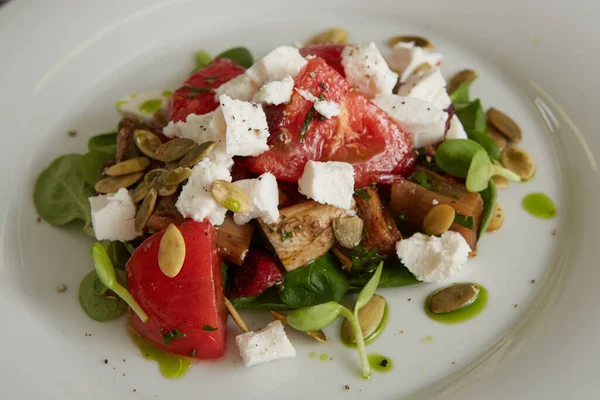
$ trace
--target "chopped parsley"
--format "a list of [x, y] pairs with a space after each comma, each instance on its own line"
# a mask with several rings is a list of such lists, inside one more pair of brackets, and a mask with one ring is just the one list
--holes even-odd
[[412, 175], [411, 179], [415, 182], [421, 186], [425, 188], [433, 191], [433, 183], [429, 175], [423, 171], [417, 171]]
[[204, 324], [202, 328], [203, 331], [212, 332], [213, 332], [219, 329], [214, 327], [213, 327], [207, 324]]
[[176, 329], [172, 329], [164, 333], [162, 338], [165, 345], [167, 345], [173, 341], [174, 340], [186, 337], [186, 335], [182, 332]]
[[213, 88], [206, 88], [190, 86], [183, 86], [182, 89], [186, 89], [187, 90], [191, 93], [203, 93], [212, 92], [213, 90]]
[[461, 214], [457, 213], [455, 215], [454, 222], [468, 229], [473, 230], [474, 225], [474, 221], [472, 216], [465, 216]]
[[304, 141], [304, 137], [311, 123], [314, 116], [315, 110], [313, 105], [309, 111], [303, 124], [300, 131], [300, 141], [302, 142]]
[[356, 195], [365, 200], [370, 200], [371, 198], [371, 196], [366, 189], [356, 189], [354, 193]]
[[289, 231], [291, 232], [282, 232], [281, 235], [281, 240], [284, 241], [293, 237], [293, 232]]
[[206, 82], [213, 82], [219, 79], [220, 77], [218, 74], [217, 76], [213, 76], [204, 78], [203, 81]]
[[376, 268], [380, 261], [385, 260], [385, 256], [380, 255], [375, 248], [367, 250], [362, 243], [350, 250], [350, 255], [352, 262], [352, 268], [351, 270], [352, 274], [368, 272]]

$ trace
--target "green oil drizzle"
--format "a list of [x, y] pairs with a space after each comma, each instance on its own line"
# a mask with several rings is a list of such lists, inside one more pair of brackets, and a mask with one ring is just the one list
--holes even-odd
[[426, 337], [422, 339], [421, 338], [421, 343], [429, 343], [433, 342], [433, 338], [432, 336], [428, 336]]
[[431, 312], [429, 306], [430, 296], [437, 292], [437, 291], [429, 295], [424, 304], [424, 308], [427, 315], [432, 319], [445, 324], [455, 324], [463, 322], [473, 318], [483, 310], [487, 304], [488, 298], [488, 292], [482, 285], [477, 284], [480, 290], [478, 298], [471, 304], [467, 306], [451, 312], [438, 314]]
[[370, 367], [374, 370], [381, 373], [389, 372], [392, 368], [393, 364], [390, 358], [374, 353], [368, 354], [368, 359]]
[[322, 353], [319, 358], [322, 361], [326, 361], [330, 360], [330, 358], [327, 354], [323, 353]]
[[314, 359], [316, 357], [316, 353], [314, 352], [310, 352], [309, 354], [309, 358]]
[[162, 105], [162, 100], [160, 99], [150, 99], [152, 100], [148, 100], [141, 104], [139, 108], [142, 113], [148, 114], [152, 114], [158, 110]]
[[[382, 320], [378, 326], [372, 334], [364, 338], [365, 345], [370, 343], [374, 341], [378, 337], [385, 327], [387, 323], [388, 317], [388, 305], [386, 300], [383, 317]], [[346, 339], [343, 333], [343, 323], [340, 330], [341, 342], [350, 348], [357, 348], [356, 343]]]
[[546, 194], [538, 192], [529, 194], [523, 199], [522, 204], [523, 208], [531, 214], [539, 218], [550, 219], [555, 217], [557, 213], [556, 209], [552, 201]]
[[157, 361], [159, 364], [159, 369], [161, 373], [165, 378], [172, 379], [178, 378], [184, 375], [191, 365], [191, 360], [166, 353], [147, 343], [137, 335], [131, 334], [132, 338], [142, 353], [142, 355], [145, 359]]

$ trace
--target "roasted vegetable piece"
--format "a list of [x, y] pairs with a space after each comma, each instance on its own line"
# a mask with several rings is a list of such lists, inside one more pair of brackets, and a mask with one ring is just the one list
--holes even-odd
[[364, 221], [364, 231], [366, 238], [364, 245], [366, 249], [376, 248], [379, 254], [393, 254], [395, 251], [395, 245], [397, 241], [401, 239], [401, 235], [393, 219], [385, 208], [377, 191], [371, 188], [364, 188], [361, 193], [354, 196], [356, 202], [358, 214]]
[[157, 135], [161, 142], [165, 142], [167, 139], [162, 133], [163, 125], [155, 123], [149, 124], [132, 117], [124, 117], [119, 123], [118, 127], [117, 144], [117, 151], [116, 162], [118, 163], [132, 158], [144, 156], [137, 147], [134, 140], [134, 132], [137, 130], [147, 130]]
[[265, 251], [255, 250], [250, 250], [242, 266], [236, 271], [231, 284], [230, 296], [234, 298], [245, 297], [250, 297], [262, 294], [267, 289], [279, 283], [283, 282], [283, 275], [278, 262], [275, 257]]
[[456, 210], [457, 217], [449, 230], [461, 233], [474, 252], [476, 248], [478, 233], [483, 207], [483, 200], [479, 194], [468, 192], [461, 183], [441, 176], [432, 171], [419, 167], [416, 172], [421, 184], [406, 180], [392, 184], [391, 197], [389, 207], [391, 214], [403, 222], [401, 227], [413, 232], [421, 231], [425, 215], [437, 204], [448, 204]]
[[176, 194], [165, 197], [159, 197], [155, 210], [149, 219], [146, 225], [149, 231], [152, 233], [161, 231], [165, 229], [172, 223], [177, 226], [181, 225], [186, 220], [177, 209], [175, 205], [177, 198]]
[[346, 210], [328, 205], [320, 204], [310, 200], [280, 210], [280, 218], [275, 224], [266, 224], [260, 219], [261, 228], [287, 271], [300, 267], [328, 252], [336, 241], [332, 227], [332, 219], [348, 216]]
[[[215, 359], [223, 356], [226, 346], [226, 321], [228, 313], [224, 303], [221, 268], [221, 261], [215, 244], [216, 236], [213, 226], [208, 222], [189, 221], [178, 227], [185, 241], [186, 253], [184, 263], [179, 273], [173, 278], [166, 276], [161, 270], [158, 264], [158, 255], [160, 244], [164, 231], [153, 235], [137, 247], [127, 265], [127, 280], [131, 294], [148, 315], [149, 319], [146, 323], [142, 322], [135, 313], [131, 315], [131, 327], [146, 341], [164, 351], [178, 355], [200, 359]], [[174, 330], [180, 333], [173, 338]]]
[[217, 239], [216, 243], [218, 248], [219, 254], [224, 261], [238, 265], [242, 265], [248, 252], [254, 230], [254, 226], [251, 224], [239, 225], [235, 224], [231, 215], [227, 215], [222, 225], [216, 227], [217, 231]]

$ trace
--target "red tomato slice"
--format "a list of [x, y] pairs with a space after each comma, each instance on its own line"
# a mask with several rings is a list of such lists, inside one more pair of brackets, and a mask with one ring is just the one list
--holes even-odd
[[355, 171], [355, 187], [361, 187], [389, 176], [409, 174], [417, 163], [412, 148], [412, 138], [390, 119], [388, 115], [372, 103], [360, 93], [352, 89], [342, 76], [319, 57], [309, 61], [296, 78], [295, 88], [305, 90], [318, 97], [337, 102], [341, 108], [341, 115], [328, 119], [322, 118], [315, 112], [302, 139], [301, 132], [313, 104], [295, 91], [289, 105], [265, 107], [270, 133], [269, 142], [270, 150], [258, 156], [247, 159], [247, 166], [253, 172], [259, 174], [269, 171], [279, 180], [290, 182], [297, 182], [308, 160], [329, 161], [341, 161], [353, 163]]
[[[227, 312], [224, 302], [220, 260], [215, 243], [216, 235], [214, 228], [209, 222], [188, 221], [179, 227], [186, 245], [186, 255], [182, 269], [176, 277], [170, 278], [162, 273], [158, 264], [158, 250], [164, 231], [154, 234], [137, 247], [127, 265], [127, 279], [131, 294], [149, 316], [148, 322], [144, 323], [132, 312], [131, 323], [134, 330], [150, 343], [167, 352], [197, 359], [215, 359], [223, 356], [226, 346], [226, 326]], [[186, 336], [173, 340], [168, 344], [163, 343], [163, 335], [175, 328]]]
[[207, 92], [202, 92], [197, 89], [214, 89], [243, 73], [245, 69], [237, 64], [230, 60], [217, 58], [213, 62], [197, 72], [193, 74], [183, 83], [182, 87], [175, 91], [172, 100], [169, 120], [175, 122], [185, 120], [189, 114], [194, 114], [201, 115], [215, 110], [219, 105], [215, 98], [215, 93], [211, 90]]
[[339, 73], [343, 76], [345, 76], [344, 69], [341, 62], [342, 58], [341, 54], [346, 45], [340, 44], [324, 44], [322, 45], [311, 45], [300, 49], [301, 55], [305, 57], [311, 55], [322, 58], [332, 67]]

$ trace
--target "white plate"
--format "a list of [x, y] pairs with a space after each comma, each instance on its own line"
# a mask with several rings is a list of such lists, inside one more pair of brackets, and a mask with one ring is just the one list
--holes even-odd
[[[4, 141], [1, 151], [2, 261], [0, 268], [1, 331], [0, 378], [3, 394], [15, 398], [45, 398], [78, 399], [184, 397], [258, 398], [264, 396], [302, 398], [317, 395], [324, 398], [435, 398], [440, 397], [502, 399], [592, 398], [583, 394], [597, 387], [600, 324], [596, 305], [600, 298], [596, 285], [600, 275], [596, 257], [599, 187], [596, 158], [600, 152], [600, 138], [597, 128], [600, 58], [594, 50], [600, 31], [595, 12], [583, 1], [569, 3], [568, 13], [556, 2], [503, 1], [490, 6], [463, 1], [398, 2], [382, 1], [353, 3], [304, 0], [301, 4], [235, 1], [210, 5], [189, 1], [90, 1], [30, 2], [19, 0], [0, 8], [0, 109]], [[84, 152], [88, 136], [111, 129], [118, 121], [113, 102], [123, 95], [146, 89], [177, 87], [192, 66], [191, 54], [200, 47], [215, 52], [236, 45], [247, 45], [257, 57], [274, 46], [303, 39], [323, 27], [346, 26], [355, 41], [383, 41], [392, 34], [419, 33], [429, 37], [446, 56], [442, 71], [447, 75], [467, 66], [481, 73], [472, 91], [487, 106], [497, 106], [515, 118], [524, 129], [524, 146], [533, 153], [539, 168], [534, 180], [500, 192], [506, 216], [504, 228], [481, 242], [477, 259], [470, 262], [457, 280], [477, 281], [491, 292], [488, 307], [477, 319], [451, 327], [429, 320], [422, 311], [423, 300], [438, 284], [380, 291], [390, 300], [391, 312], [387, 329], [367, 350], [388, 355], [394, 362], [393, 372], [364, 381], [358, 377], [358, 355], [336, 341], [338, 325], [326, 330], [332, 340], [321, 346], [293, 332], [289, 333], [298, 351], [298, 358], [245, 369], [232, 345], [224, 362], [198, 364], [182, 379], [171, 382], [160, 377], [156, 364], [144, 360], [125, 334], [124, 319], [101, 325], [90, 320], [80, 311], [76, 293], [80, 278], [90, 269], [89, 240], [76, 229], [59, 229], [37, 221], [31, 197], [35, 177], [54, 157], [67, 152]], [[536, 220], [520, 208], [523, 195], [542, 190], [554, 199], [560, 216], [554, 220]], [[333, 360], [324, 362], [307, 357], [310, 351], [328, 354]], [[268, 318], [250, 314], [256, 328]], [[64, 282], [70, 290], [59, 295], [54, 288]], [[65, 135], [69, 129], [78, 129], [76, 139]], [[547, 109], [543, 119], [537, 108]], [[230, 342], [237, 331], [231, 326]], [[430, 335], [433, 342], [421, 342]]]

